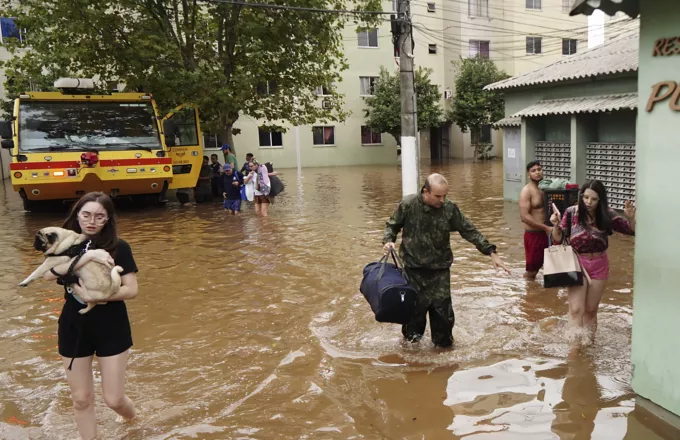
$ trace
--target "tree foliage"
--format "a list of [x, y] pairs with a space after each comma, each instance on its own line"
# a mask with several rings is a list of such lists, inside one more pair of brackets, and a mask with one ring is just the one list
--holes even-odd
[[[374, 86], [373, 96], [364, 98], [367, 108], [365, 109], [366, 123], [373, 131], [391, 134], [400, 146], [401, 139], [401, 113], [400, 80], [399, 73], [391, 73], [383, 67]], [[426, 130], [440, 126], [443, 122], [443, 112], [440, 106], [440, 94], [438, 86], [432, 83], [430, 77], [432, 70], [419, 67], [415, 73], [415, 87], [417, 98], [417, 122], [419, 130]]]
[[[65, 74], [98, 78], [98, 86], [103, 87], [110, 81], [126, 83], [126, 90], [150, 91], [164, 111], [181, 104], [199, 107], [204, 127], [217, 132], [233, 144], [231, 137], [233, 125], [242, 114], [267, 121], [275, 127], [280, 120], [300, 124], [344, 120], [347, 115], [343, 110], [344, 98], [331, 86], [330, 106], [323, 109], [314, 91], [318, 86], [328, 86], [341, 81], [340, 73], [348, 67], [343, 54], [342, 29], [355, 18], [345, 15], [251, 7], [193, 0], [23, 0], [17, 9], [11, 10], [12, 0], [5, 0], [5, 16], [15, 16], [19, 27], [26, 28], [29, 47], [24, 50], [11, 44], [15, 56], [7, 64], [9, 99], [13, 98], [30, 84], [42, 90], [47, 89], [54, 78]], [[279, 4], [326, 9], [348, 9], [381, 10], [380, 0], [288, 0]], [[362, 25], [371, 25], [371, 18], [367, 18]]]
[[[509, 77], [504, 71], [499, 70], [491, 59], [479, 57], [463, 59], [455, 63], [458, 73], [455, 83], [455, 93], [454, 102], [447, 116], [462, 129], [463, 133], [469, 131], [473, 134], [473, 139], [478, 138], [483, 126], [488, 125], [504, 117], [504, 103], [502, 94], [496, 91], [484, 90], [484, 86], [500, 81]], [[474, 141], [476, 151], [479, 143]]]

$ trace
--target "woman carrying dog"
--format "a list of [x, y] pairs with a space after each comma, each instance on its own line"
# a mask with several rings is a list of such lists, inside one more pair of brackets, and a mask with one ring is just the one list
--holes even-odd
[[115, 210], [112, 200], [102, 192], [91, 192], [82, 197], [74, 206], [62, 227], [88, 236], [89, 240], [84, 243], [82, 256], [75, 266], [76, 270], [93, 260], [104, 264], [111, 268], [115, 265], [122, 266], [120, 291], [103, 304], [99, 304], [83, 316], [77, 312], [86, 306], [85, 302], [91, 299], [89, 290], [79, 285], [78, 280], [68, 276], [71, 262], [57, 266], [44, 276], [44, 280], [56, 280], [65, 286], [65, 302], [59, 319], [58, 330], [58, 345], [71, 391], [78, 431], [83, 439], [94, 439], [98, 435], [94, 404], [93, 357], [97, 355], [101, 376], [104, 402], [124, 419], [133, 419], [136, 413], [133, 404], [124, 392], [129, 349], [133, 345], [130, 325], [124, 300], [136, 298], [138, 292], [137, 267], [128, 243], [118, 238], [116, 229]]
[[[599, 180], [592, 180], [584, 184], [580, 190], [578, 206], [569, 207], [562, 218], [556, 209], [550, 219], [554, 227], [551, 234], [554, 243], [558, 244], [562, 242], [566, 231], [568, 241], [577, 255], [583, 270], [586, 272], [583, 286], [568, 287], [569, 315], [569, 327], [571, 332], [577, 332], [585, 327], [589, 331], [587, 343], [593, 343], [597, 327], [597, 312], [609, 274], [609, 262], [607, 254], [608, 238], [615, 231], [627, 235], [635, 235], [635, 210], [630, 201], [625, 202], [624, 218], [609, 207], [605, 187]], [[572, 337], [581, 336], [573, 333]]]

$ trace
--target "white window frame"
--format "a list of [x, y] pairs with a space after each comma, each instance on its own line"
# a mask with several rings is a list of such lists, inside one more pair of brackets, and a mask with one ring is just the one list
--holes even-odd
[[468, 0], [468, 16], [472, 18], [476, 17], [485, 18], [489, 18], [489, 0]]
[[[476, 40], [472, 39], [470, 40], [469, 41], [469, 58], [473, 58], [481, 54], [481, 44], [484, 43], [488, 43], [488, 48], [487, 59], [491, 59], [490, 52], [490, 41], [488, 40]], [[475, 53], [473, 56], [473, 49], [474, 48]]]
[[[336, 139], [336, 135], [335, 126], [327, 125], [321, 125], [317, 126], [313, 126], [312, 129], [312, 143], [314, 147], [335, 147], [336, 145], [337, 140]], [[320, 144], [316, 144], [314, 140], [314, 130], [317, 129], [325, 129], [330, 127], [333, 131], [333, 143], [331, 144], [325, 144], [327, 143]], [[322, 133], [322, 138], [323, 136], [323, 131]]]
[[[360, 133], [361, 145], [364, 146], [382, 146], [383, 142], [382, 133], [376, 132], [369, 128], [368, 126], [362, 125], [360, 128]], [[379, 142], [377, 143], [364, 143], [363, 136], [364, 127], [370, 130], [371, 134], [371, 135], [376, 134], [379, 136]], [[372, 138], [374, 136], [371, 136], [371, 140]]]
[[[563, 38], [562, 41], [562, 55], [564, 56], [568, 56], [575, 55], [578, 51], [578, 40], [573, 38]], [[564, 53], [564, 46], [565, 42], [570, 42], [568, 43], [567, 43], [569, 50], [570, 53]], [[571, 52], [571, 47], [569, 43], [573, 41], [574, 43], [575, 41], [575, 48], [574, 52]]]
[[398, 12], [398, 1], [400, 0], [392, 0], [392, 11], [394, 12]]
[[[370, 29], [363, 31], [357, 32], [358, 42], [358, 48], [365, 49], [379, 49], [380, 47], [379, 40], [380, 36], [379, 33], [379, 29], [375, 28], [371, 29]], [[370, 43], [370, 34], [371, 32], [375, 32], [376, 36], [376, 46], [371, 46]], [[368, 45], [364, 46], [361, 45], [361, 34], [362, 34], [365, 33], [367, 38], [367, 41]]]
[[[379, 78], [378, 76], [361, 76], [359, 77], [360, 83], [360, 96], [374, 96], [375, 90], [375, 84]], [[364, 93], [364, 85], [363, 87], [364, 80], [368, 80], [369, 81], [368, 90], [369, 93]]]
[[[531, 10], [540, 11], [542, 10], [542, 0], [525, 0], [525, 6], [527, 10]], [[527, 4], [531, 1], [531, 5]]]
[[[533, 41], [533, 50], [532, 52], [526, 51], [527, 55], [539, 55], [543, 54], [542, 47], [542, 37], [531, 36], [527, 36], [529, 37], [526, 37], [527, 41], [527, 44], [530, 37]], [[541, 50], [540, 52], [536, 52], [536, 40], [539, 40], [541, 43]]]
[[[274, 132], [264, 129], [262, 127], [258, 127], [258, 140], [259, 148], [262, 149], [282, 149], [283, 147], [283, 132], [275, 132], [276, 133], [280, 133], [281, 135], [281, 145], [273, 145], [273, 140], [272, 135]], [[260, 135], [262, 131], [268, 133], [269, 137], [269, 141], [270, 145], [261, 145], [260, 139]]]

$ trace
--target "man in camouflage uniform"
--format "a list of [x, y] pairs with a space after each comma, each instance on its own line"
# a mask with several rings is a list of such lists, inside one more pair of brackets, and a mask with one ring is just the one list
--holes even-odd
[[415, 342], [421, 339], [425, 331], [426, 323], [426, 316], [429, 312], [432, 340], [435, 345], [441, 347], [450, 347], [453, 343], [452, 330], [455, 320], [452, 304], [450, 282], [450, 267], [454, 261], [450, 243], [450, 232], [457, 231], [465, 239], [475, 245], [480, 252], [491, 257], [494, 267], [510, 273], [496, 252], [496, 246], [489, 243], [485, 237], [478, 231], [453, 202], [446, 200], [449, 185], [441, 174], [431, 174], [426, 180], [420, 194], [405, 197], [386, 224], [383, 243], [386, 254], [393, 248], [399, 232], [403, 230], [402, 241], [399, 251], [408, 278], [419, 294], [416, 312], [412, 323], [402, 326], [402, 333], [407, 340]]

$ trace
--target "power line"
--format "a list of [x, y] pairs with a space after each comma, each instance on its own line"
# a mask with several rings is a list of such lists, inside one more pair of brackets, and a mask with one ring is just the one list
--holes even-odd
[[270, 4], [264, 3], [257, 3], [232, 0], [199, 0], [207, 3], [228, 5], [249, 7], [267, 9], [290, 11], [309, 12], [351, 15], [371, 15], [375, 16], [382, 15], [393, 15], [395, 12], [375, 11], [351, 10], [325, 9], [321, 8], [314, 8], [295, 6]]

